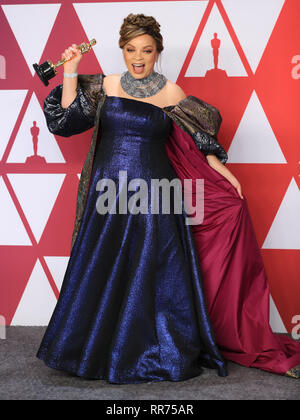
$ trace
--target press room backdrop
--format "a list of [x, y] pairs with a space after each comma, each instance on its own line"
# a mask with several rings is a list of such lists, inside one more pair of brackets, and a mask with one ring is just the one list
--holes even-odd
[[300, 89], [300, 0], [226, 0], [192, 1], [95, 1], [48, 0], [31, 1], [0, 1], [0, 264], [0, 315], [7, 325], [47, 325], [57, 300], [70, 253], [70, 243], [75, 215], [77, 190], [81, 169], [90, 144], [92, 131], [68, 138], [54, 136], [48, 131], [42, 109], [44, 99], [53, 87], [62, 82], [62, 71], [45, 87], [34, 73], [32, 64], [50, 60], [57, 62], [66, 46], [95, 38], [99, 42], [81, 62], [80, 73], [120, 73], [126, 70], [118, 43], [120, 27], [125, 16], [132, 12], [152, 15], [160, 22], [165, 47], [157, 70], [182, 87], [187, 94], [194, 95], [214, 105], [220, 110], [223, 120], [218, 139], [230, 156], [227, 165], [240, 181], [247, 199], [258, 241], [270, 282], [272, 296], [270, 301], [271, 325], [276, 332], [291, 332], [300, 314], [300, 203], [299, 187]]

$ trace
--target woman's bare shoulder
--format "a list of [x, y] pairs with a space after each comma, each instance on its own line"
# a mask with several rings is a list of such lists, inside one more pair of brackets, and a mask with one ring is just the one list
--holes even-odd
[[103, 80], [103, 86], [106, 92], [114, 92], [117, 86], [121, 76], [121, 74], [109, 74], [105, 76]]
[[108, 74], [104, 76], [107, 78], [120, 78], [122, 74]]
[[167, 80], [166, 88], [167, 90], [168, 100], [172, 105], [176, 105], [179, 101], [187, 97], [187, 96], [181, 87], [177, 84], [169, 80]]
[[121, 75], [122, 74], [108, 74], [106, 75], [105, 75], [104, 79], [104, 83], [111, 83], [115, 81], [120, 79]]

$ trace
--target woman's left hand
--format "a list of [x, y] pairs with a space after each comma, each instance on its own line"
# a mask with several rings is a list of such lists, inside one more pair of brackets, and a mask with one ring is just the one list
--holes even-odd
[[239, 182], [240, 181], [235, 180], [234, 181], [230, 181], [231, 183], [236, 189], [241, 199], [243, 199], [244, 198], [242, 194], [242, 190], [241, 185]]
[[243, 199], [241, 184], [239, 182], [236, 178], [223, 163], [221, 163], [219, 159], [213, 154], [207, 154], [206, 157], [209, 165], [215, 170], [225, 177], [236, 189], [241, 199]]

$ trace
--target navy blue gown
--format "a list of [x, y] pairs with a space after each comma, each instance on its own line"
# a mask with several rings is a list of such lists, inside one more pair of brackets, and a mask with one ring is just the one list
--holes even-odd
[[[203, 291], [200, 267], [190, 225], [185, 224], [186, 214], [182, 208], [182, 214], [165, 214], [161, 211], [157, 214], [126, 213], [102, 214], [97, 210], [97, 201], [102, 193], [96, 185], [101, 178], [113, 179], [118, 186], [120, 171], [127, 171], [127, 182], [138, 177], [145, 180], [150, 188], [151, 178], [174, 180], [176, 174], [166, 154], [164, 146], [172, 127], [171, 119], [157, 106], [137, 100], [106, 95], [100, 114], [101, 124], [101, 135], [97, 144], [85, 209], [79, 231], [72, 250], [57, 304], [37, 354], [50, 367], [66, 371], [85, 378], [106, 380], [111, 383], [122, 384], [162, 381], [180, 381], [200, 375], [204, 367], [215, 368], [220, 376], [227, 376], [225, 362], [218, 349], [208, 315]], [[171, 195], [171, 210], [174, 210], [174, 196]], [[128, 199], [134, 192], [128, 191]]]

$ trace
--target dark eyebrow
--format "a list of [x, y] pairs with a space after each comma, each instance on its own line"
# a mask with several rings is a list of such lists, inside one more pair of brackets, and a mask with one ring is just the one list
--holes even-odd
[[[151, 45], [146, 45], [148, 46], [144, 46], [143, 48], [152, 47], [154, 46]], [[131, 44], [128, 44], [129, 47], [129, 45], [133, 47], [135, 47]]]

